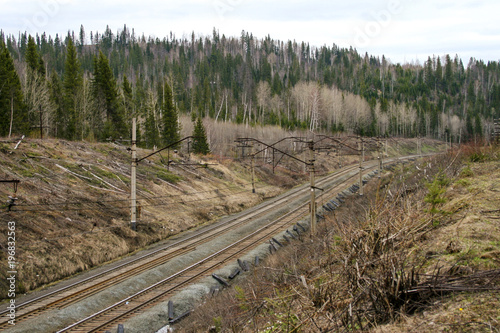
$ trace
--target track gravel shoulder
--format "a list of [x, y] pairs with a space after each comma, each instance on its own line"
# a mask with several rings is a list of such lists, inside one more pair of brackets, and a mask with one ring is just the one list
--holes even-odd
[[[49, 311], [30, 321], [21, 322], [7, 332], [33, 332], [35, 321], [37, 332], [52, 332], [67, 326], [123, 299], [169, 276], [230, 244], [244, 235], [257, 229], [272, 219], [287, 212], [306, 200], [302, 198], [294, 201], [288, 202], [287, 207], [269, 214], [198, 247], [193, 251], [173, 259], [162, 265], [138, 275], [73, 305], [66, 308]], [[196, 283], [187, 287], [176, 293], [169, 299], [174, 302], [174, 317], [178, 316], [193, 308], [212, 290], [222, 286], [209, 275]], [[124, 322], [125, 332], [155, 332], [165, 327], [169, 320], [168, 315], [167, 300]], [[23, 298], [19, 302], [36, 297], [42, 294], [105, 270], [132, 260], [147, 253], [152, 252], [163, 246], [176, 242], [196, 232], [202, 232], [211, 225], [187, 232], [157, 244], [146, 250], [139, 252], [124, 259], [79, 275], [73, 278]], [[262, 258], [269, 254], [269, 243], [265, 243], [239, 258], [253, 264], [255, 256]], [[226, 279], [235, 269], [238, 265], [236, 260], [214, 273]], [[305, 219], [300, 223], [307, 227], [310, 219]], [[218, 223], [223, 223], [228, 217], [221, 219]], [[263, 203], [250, 209], [258, 209]], [[282, 235], [276, 235], [279, 240], [283, 239]], [[243, 213], [239, 213], [232, 216], [237, 216]], [[278, 197], [284, 197], [286, 193]]]

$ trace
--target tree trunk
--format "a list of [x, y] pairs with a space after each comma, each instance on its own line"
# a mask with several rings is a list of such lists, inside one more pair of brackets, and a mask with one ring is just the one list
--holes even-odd
[[9, 134], [9, 138], [10, 138], [12, 133], [13, 119], [13, 110], [14, 112], [13, 103], [13, 93], [11, 96], [11, 112], [10, 121]]

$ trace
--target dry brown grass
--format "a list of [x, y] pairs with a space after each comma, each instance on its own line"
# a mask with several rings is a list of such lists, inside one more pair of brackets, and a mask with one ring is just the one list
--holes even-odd
[[[188, 332], [339, 332], [347, 331], [408, 332], [420, 331], [425, 332], [498, 332], [500, 328], [499, 300], [500, 264], [498, 260], [500, 232], [498, 223], [500, 194], [497, 189], [500, 179], [498, 150], [479, 147], [467, 147], [424, 162], [416, 168], [408, 165], [393, 173], [388, 173], [378, 182], [372, 181], [364, 197], [351, 197], [342, 208], [320, 225], [319, 236], [313, 241], [295, 242], [268, 258], [264, 266], [255, 268], [248, 278], [216, 297], [210, 298], [178, 329]], [[445, 196], [448, 202], [439, 205], [439, 213], [429, 213], [430, 205], [423, 200], [429, 191], [423, 182], [433, 181], [438, 173], [450, 180]], [[481, 161], [472, 162], [479, 153], [485, 156]]]
[[[0, 205], [0, 298], [7, 296], [5, 280], [7, 221], [15, 221], [17, 230], [18, 292], [23, 293], [125, 255], [185, 230], [210, 222], [221, 216], [236, 212], [259, 203], [264, 199], [278, 194], [288, 187], [298, 185], [305, 176], [294, 177], [277, 169], [277, 175], [285, 180], [286, 186], [276, 183], [266, 183], [267, 171], [259, 171], [258, 194], [251, 194], [250, 170], [241, 163], [228, 160], [219, 161], [213, 156], [202, 157], [192, 156], [190, 163], [201, 162], [211, 164], [207, 169], [181, 165], [189, 161], [183, 150], [169, 156], [176, 163], [167, 170], [165, 163], [166, 153], [152, 157], [138, 166], [138, 194], [141, 213], [137, 233], [129, 229], [130, 156], [125, 146], [113, 144], [70, 142], [49, 139], [45, 140], [26, 140], [14, 151], [15, 143], [2, 143], [0, 148], [0, 179], [21, 179], [17, 194], [19, 205], [10, 213], [6, 212], [6, 206]], [[0, 197], [3, 203], [13, 193], [10, 184], [0, 184]], [[140, 148], [138, 155], [143, 156], [151, 152]]]

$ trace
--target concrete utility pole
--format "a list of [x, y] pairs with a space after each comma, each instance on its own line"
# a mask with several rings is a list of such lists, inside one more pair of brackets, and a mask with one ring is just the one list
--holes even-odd
[[378, 178], [381, 178], [382, 168], [383, 161], [382, 160], [381, 145], [380, 138], [377, 138], [377, 148], [379, 164]]
[[422, 156], [422, 141], [420, 137], [421, 136], [418, 136], [417, 141], [418, 148], [418, 152], [417, 152], [419, 156]]
[[342, 147], [339, 142], [338, 147], [338, 160], [339, 168], [342, 168], [341, 155], [341, 151]]
[[310, 179], [310, 183], [311, 197], [310, 201], [311, 209], [310, 207], [311, 217], [311, 237], [316, 234], [316, 212], [315, 189], [315, 172], [314, 163], [315, 159], [314, 154], [314, 141], [311, 141], [308, 143], [309, 147], [309, 157]]
[[255, 172], [254, 161], [254, 157], [255, 157], [253, 153], [253, 144], [250, 149], [251, 149], [251, 171], [252, 189], [252, 193], [256, 193], [255, 186]]
[[363, 194], [363, 190], [362, 173], [363, 167], [362, 169], [362, 164], [364, 157], [364, 146], [362, 142], [362, 138], [360, 136], [359, 138], [358, 145], [358, 149], [360, 153], [359, 166], [359, 181], [360, 193], [361, 197]]
[[131, 147], [132, 154], [131, 177], [131, 226], [132, 230], [136, 230], [137, 209], [136, 198], [136, 170], [137, 164], [136, 129], [136, 118], [133, 118], [132, 129], [132, 149]]

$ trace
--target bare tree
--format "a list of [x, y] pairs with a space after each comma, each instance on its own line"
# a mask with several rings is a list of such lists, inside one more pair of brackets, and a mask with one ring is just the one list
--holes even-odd
[[271, 96], [271, 90], [268, 82], [266, 81], [260, 81], [257, 86], [257, 90], [256, 92], [258, 107], [259, 107], [260, 119], [261, 123], [264, 123], [265, 109], [266, 106], [269, 105], [270, 100]]

